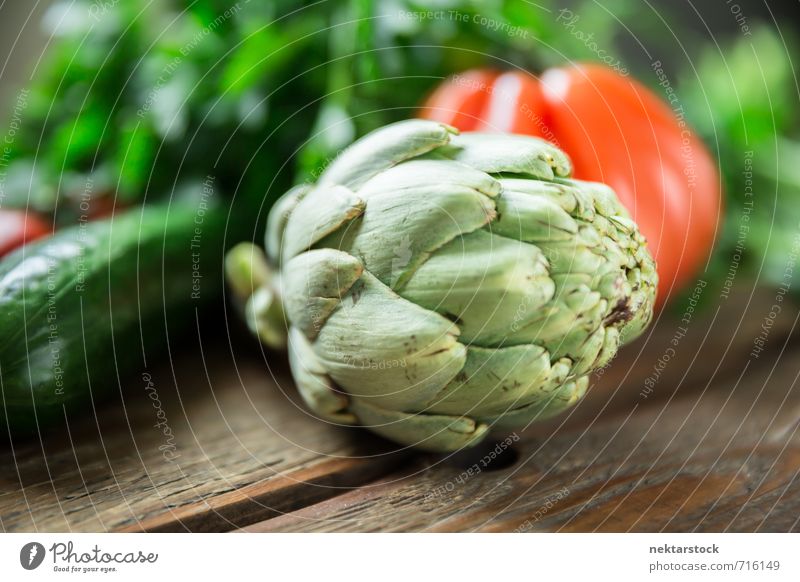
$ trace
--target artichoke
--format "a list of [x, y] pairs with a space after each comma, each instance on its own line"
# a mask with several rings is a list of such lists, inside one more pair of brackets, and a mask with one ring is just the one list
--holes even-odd
[[394, 441], [427, 450], [450, 451], [478, 443], [490, 429], [511, 430], [559, 413], [583, 397], [592, 372], [610, 362], [621, 344], [640, 335], [652, 317], [657, 279], [654, 262], [638, 229], [608, 186], [569, 179], [572, 164], [563, 152], [541, 139], [507, 134], [463, 133], [435, 121], [409, 120], [384, 127], [355, 142], [324, 169], [316, 183], [294, 187], [274, 205], [267, 222], [266, 255], [248, 242], [233, 248], [225, 261], [229, 282], [242, 303], [250, 329], [270, 347], [288, 347], [291, 370], [302, 398], [316, 415], [333, 423], [362, 425]]

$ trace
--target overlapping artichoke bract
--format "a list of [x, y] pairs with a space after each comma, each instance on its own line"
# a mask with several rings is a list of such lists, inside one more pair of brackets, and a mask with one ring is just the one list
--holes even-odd
[[590, 373], [609, 362], [621, 344], [639, 335], [651, 320], [657, 280], [654, 263], [637, 228], [608, 186], [568, 179], [572, 169], [568, 158], [557, 148], [537, 138], [503, 134], [463, 133], [433, 121], [411, 120], [384, 127], [357, 141], [326, 168], [316, 184], [295, 187], [274, 206], [268, 221], [265, 257], [251, 245], [239, 245], [228, 257], [228, 275], [235, 290], [245, 301], [250, 328], [272, 347], [288, 344], [292, 373], [305, 403], [319, 416], [333, 423], [360, 424], [394, 441], [427, 450], [450, 451], [479, 442], [490, 429], [513, 430], [561, 412], [581, 398], [587, 389]]

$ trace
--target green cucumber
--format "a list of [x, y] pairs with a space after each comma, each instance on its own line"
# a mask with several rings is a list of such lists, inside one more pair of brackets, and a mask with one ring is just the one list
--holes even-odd
[[222, 286], [222, 259], [227, 209], [219, 205], [178, 203], [167, 206], [150, 206], [131, 209], [105, 220], [85, 222], [60, 231], [49, 238], [22, 247], [0, 261], [0, 430], [13, 436], [38, 432], [64, 420], [65, 413], [100, 399], [119, 386], [119, 382], [160, 355], [169, 336], [179, 325], [172, 322], [191, 319], [200, 303], [218, 296]]

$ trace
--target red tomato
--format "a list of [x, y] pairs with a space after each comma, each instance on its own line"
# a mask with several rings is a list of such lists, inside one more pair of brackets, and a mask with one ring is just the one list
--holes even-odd
[[462, 130], [501, 131], [532, 135], [552, 141], [572, 158], [575, 178], [603, 182], [611, 186], [639, 225], [656, 259], [659, 278], [659, 304], [691, 282], [712, 249], [722, 209], [721, 182], [715, 165], [706, 149], [685, 121], [643, 85], [608, 68], [597, 65], [579, 65], [572, 67], [547, 70], [539, 79], [521, 72], [498, 73], [490, 71], [470, 72], [452, 77], [433, 92], [421, 111], [421, 116], [453, 125]]
[[498, 74], [494, 71], [480, 70], [466, 72], [454, 77], [450, 81], [439, 86], [430, 97], [426, 105], [425, 116], [431, 119], [439, 120], [459, 128], [464, 131], [474, 131], [480, 122], [487, 102], [489, 93]]
[[50, 233], [50, 227], [40, 218], [32, 213], [16, 210], [10, 210], [0, 209], [0, 258], [18, 247]]

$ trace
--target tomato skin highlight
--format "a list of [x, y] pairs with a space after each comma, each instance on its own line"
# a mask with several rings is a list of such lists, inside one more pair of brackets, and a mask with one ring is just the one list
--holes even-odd
[[536, 78], [520, 72], [509, 72], [497, 76], [491, 89], [491, 94], [483, 109], [482, 120], [476, 127], [476, 131], [486, 131], [505, 132], [529, 135], [545, 138], [547, 125], [544, 115], [546, 111], [542, 89], [540, 84]]
[[29, 213], [19, 210], [12, 210], [0, 209], [0, 258], [15, 249], [36, 239], [46, 236], [51, 233], [50, 226], [33, 213]]
[[[575, 66], [546, 70], [539, 79], [519, 71], [497, 75], [491, 88], [483, 91], [482, 123], [462, 125], [459, 112], [438, 116], [439, 120], [463, 130], [504, 131], [541, 137], [555, 144], [567, 153], [573, 161], [575, 178], [606, 183], [613, 188], [642, 231], [656, 260], [659, 277], [658, 305], [688, 285], [702, 267], [713, 246], [722, 210], [721, 182], [716, 166], [707, 150], [685, 121], [648, 89], [636, 81], [601, 65], [581, 64]], [[425, 118], [452, 90], [452, 80], [444, 83], [429, 98], [420, 113]]]

